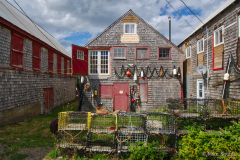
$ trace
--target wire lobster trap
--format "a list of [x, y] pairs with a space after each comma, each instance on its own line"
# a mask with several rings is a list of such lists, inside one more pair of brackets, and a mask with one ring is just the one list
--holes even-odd
[[88, 113], [84, 112], [60, 112], [58, 115], [58, 141], [57, 146], [63, 148], [72, 148], [83, 149], [86, 147], [87, 131], [87, 119]]
[[147, 142], [148, 140], [148, 135], [145, 133], [123, 133], [118, 131], [117, 138], [116, 137], [118, 144], [118, 153], [123, 152], [129, 152], [128, 149], [129, 148], [131, 144], [138, 142]]
[[86, 112], [59, 112], [58, 117], [58, 130], [87, 130], [88, 118], [88, 113]]
[[118, 113], [117, 116], [117, 121], [118, 131], [120, 131], [120, 133], [145, 133], [146, 131], [146, 116], [142, 114], [132, 113]]
[[88, 133], [87, 140], [87, 144], [86, 151], [95, 152], [115, 152], [116, 150], [116, 138], [115, 133], [113, 134], [102, 134], [92, 133]]
[[215, 105], [210, 106], [209, 109], [209, 116], [212, 118], [240, 118], [240, 101], [236, 99], [224, 99], [226, 100], [220, 99], [216, 99]]
[[117, 129], [117, 115], [115, 114], [109, 114], [105, 115], [99, 114], [89, 113], [88, 116], [88, 131], [94, 133], [101, 134], [109, 134], [114, 133]]
[[147, 117], [146, 124], [146, 129], [148, 133], [153, 134], [175, 134], [175, 118], [174, 116], [170, 114], [160, 113], [146, 113]]

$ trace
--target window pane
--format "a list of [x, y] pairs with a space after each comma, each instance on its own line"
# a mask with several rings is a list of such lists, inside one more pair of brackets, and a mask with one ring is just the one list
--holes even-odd
[[219, 43], [221, 43], [223, 38], [222, 35], [222, 29], [221, 28], [219, 32], [220, 36], [219, 34], [220, 39], [219, 37]]
[[127, 23], [125, 26], [125, 33], [129, 33], [129, 25]]
[[147, 58], [148, 58], [148, 49], [146, 48], [137, 48], [136, 51], [136, 58], [142, 59]]
[[129, 33], [134, 33], [134, 31], [135, 25], [133, 23], [131, 26], [131, 32]]

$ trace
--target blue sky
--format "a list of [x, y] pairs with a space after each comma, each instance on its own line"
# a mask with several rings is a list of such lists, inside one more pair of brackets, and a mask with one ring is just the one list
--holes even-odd
[[[168, 0], [171, 4], [183, 17], [182, 19], [167, 2], [166, 0], [91, 0], [20, 0], [16, 0], [17, 2], [32, 20], [56, 38], [64, 47], [71, 54], [71, 44], [82, 46], [87, 43], [129, 10], [131, 9], [142, 18], [167, 38], [169, 35], [169, 26], [168, 16], [172, 16], [172, 33], [171, 38], [173, 43], [177, 45], [182, 41], [201, 23], [185, 6], [180, 0]], [[185, 3], [202, 21], [221, 6], [221, 5], [228, 0], [183, 0]], [[13, 0], [7, 0], [7, 1], [20, 10]], [[192, 25], [190, 26], [186, 23], [184, 19], [185, 19]]]

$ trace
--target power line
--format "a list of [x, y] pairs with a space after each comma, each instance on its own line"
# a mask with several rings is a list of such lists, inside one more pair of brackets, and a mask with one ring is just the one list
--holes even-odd
[[186, 19], [183, 18], [179, 12], [178, 13], [177, 10], [170, 4], [171, 3], [167, 1], [169, 0], [166, 0], [171, 7], [177, 12], [180, 17], [184, 19], [188, 24], [189, 25], [194, 29], [186, 20]]
[[28, 18], [28, 16], [20, 6], [15, 0], [14, 1], [22, 11], [25, 15], [34, 25], [42, 34], [42, 35], [50, 41], [55, 47], [55, 49], [56, 49], [60, 52], [61, 52], [55, 44], [42, 32], [30, 18], [29, 16]]
[[203, 23], [204, 24], [196, 14], [188, 7], [185, 3], [181, 0], [182, 3], [195, 15], [199, 20], [199, 22], [200, 20], [202, 24]]

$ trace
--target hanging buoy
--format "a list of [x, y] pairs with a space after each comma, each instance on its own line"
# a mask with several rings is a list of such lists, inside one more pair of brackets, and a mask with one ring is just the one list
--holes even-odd
[[135, 99], [131, 99], [131, 102], [135, 102]]
[[132, 75], [131, 74], [130, 71], [127, 71], [126, 74], [128, 76]]
[[229, 79], [229, 73], [225, 73], [224, 76], [224, 81], [228, 81]]

